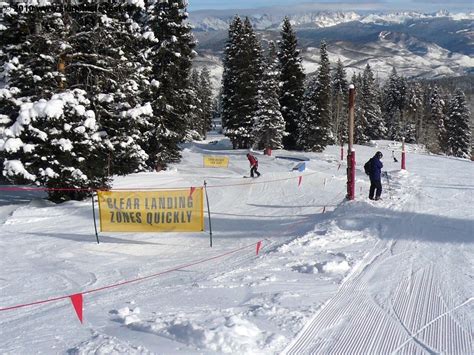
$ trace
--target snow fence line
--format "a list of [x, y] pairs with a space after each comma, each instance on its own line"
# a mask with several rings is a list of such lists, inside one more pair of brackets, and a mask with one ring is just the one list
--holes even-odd
[[221, 258], [225, 256], [233, 254], [251, 247], [255, 247], [257, 257], [262, 247], [263, 241], [259, 241], [218, 255], [208, 258], [203, 259], [186, 264], [180, 265], [173, 268], [149, 275], [104, 286], [98, 288], [92, 289], [77, 293], [55, 297], [43, 300], [42, 300], [0, 308], [0, 312], [12, 310], [37, 305], [54, 302], [69, 298], [71, 301], [78, 317], [81, 323], [83, 322], [82, 314], [83, 306], [83, 295], [94, 293], [122, 286], [133, 283], [139, 282], [158, 277], [159, 276], [203, 263]]

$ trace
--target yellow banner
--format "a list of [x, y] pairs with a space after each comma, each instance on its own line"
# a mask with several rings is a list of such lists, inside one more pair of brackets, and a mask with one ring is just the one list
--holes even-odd
[[118, 232], [191, 232], [204, 230], [203, 195], [203, 187], [198, 187], [191, 193], [191, 189], [146, 192], [142, 191], [98, 191], [100, 223], [101, 231]]
[[222, 167], [227, 168], [229, 163], [229, 157], [225, 156], [205, 156], [203, 157], [204, 161], [204, 167], [213, 167], [217, 168]]

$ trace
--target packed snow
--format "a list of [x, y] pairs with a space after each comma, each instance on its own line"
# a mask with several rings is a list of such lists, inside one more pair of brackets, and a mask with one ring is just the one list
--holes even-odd
[[[418, 146], [407, 145], [407, 171], [400, 170], [400, 143], [379, 140], [372, 146], [355, 146], [357, 165], [356, 196], [354, 201], [346, 201], [346, 159], [340, 161], [340, 147], [330, 146], [322, 153], [306, 153], [277, 150], [269, 157], [256, 150], [262, 176], [257, 179], [243, 179], [250, 172], [245, 150], [232, 150], [228, 140], [218, 135], [210, 135], [208, 141], [184, 144], [182, 161], [165, 171], [133, 174], [114, 178], [114, 189], [141, 189], [201, 186], [206, 180], [211, 214], [213, 244], [210, 248], [208, 214], [204, 233], [99, 233], [100, 245], [95, 240], [91, 200], [54, 204], [44, 199], [45, 193], [31, 190], [3, 190], [0, 196], [0, 327], [0, 353], [9, 354], [304, 354], [308, 353], [375, 354], [423, 354], [427, 353], [470, 354], [473, 349], [474, 297], [474, 180], [474, 164], [466, 160], [430, 155]], [[378, 150], [382, 151], [385, 171], [383, 201], [367, 200], [369, 184], [361, 166]], [[84, 293], [84, 323], [80, 324], [69, 298], [8, 310], [1, 309], [76, 294]], [[204, 155], [225, 155], [231, 159], [228, 168], [203, 168]], [[86, 292], [151, 275], [155, 277], [93, 292]], [[291, 158], [307, 159], [305, 172], [292, 171], [298, 161]], [[262, 247], [256, 256], [256, 243], [262, 240]]]

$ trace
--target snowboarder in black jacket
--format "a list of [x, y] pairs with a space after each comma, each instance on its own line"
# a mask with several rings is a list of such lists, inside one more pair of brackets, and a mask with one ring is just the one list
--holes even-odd
[[[379, 200], [382, 192], [381, 175], [381, 170], [383, 165], [380, 159], [382, 159], [383, 155], [379, 150], [371, 160], [370, 178], [371, 186], [370, 184], [369, 199], [372, 200]], [[375, 198], [373, 197], [375, 192]]]

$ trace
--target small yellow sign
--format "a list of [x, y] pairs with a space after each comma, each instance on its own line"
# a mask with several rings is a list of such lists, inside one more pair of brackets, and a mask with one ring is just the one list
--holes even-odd
[[204, 230], [203, 194], [203, 187], [199, 188], [161, 191], [98, 191], [100, 223], [101, 231], [118, 232], [192, 232]]
[[222, 168], [227, 168], [229, 163], [229, 157], [225, 156], [205, 156], [203, 157], [204, 161], [204, 167], [219, 168], [224, 167]]

